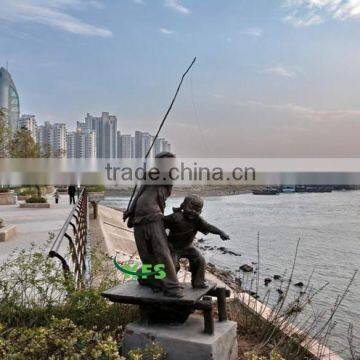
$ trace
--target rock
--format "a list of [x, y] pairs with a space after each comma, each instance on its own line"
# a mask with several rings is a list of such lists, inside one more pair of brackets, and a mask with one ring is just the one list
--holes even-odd
[[235, 252], [230, 250], [227, 250], [227, 253], [234, 256], [241, 256], [241, 254]]
[[269, 286], [267, 285], [269, 284], [273, 281], [272, 280], [271, 278], [265, 278], [264, 281], [265, 286]]
[[273, 276], [274, 280], [281, 280], [281, 275], [275, 275]]
[[254, 268], [253, 270], [253, 267], [247, 264], [243, 264], [245, 265], [240, 266], [240, 268], [238, 268], [244, 272], [253, 272]]
[[277, 291], [281, 296], [283, 294], [283, 290], [279, 289], [277, 289]]
[[249, 294], [249, 295], [254, 297], [258, 297], [257, 293], [253, 291], [249, 290], [246, 290], [245, 293]]
[[299, 282], [295, 284], [294, 285], [294, 286], [298, 287], [302, 287], [301, 288], [305, 285], [304, 284], [303, 282]]
[[203, 238], [201, 238], [197, 240], [198, 243], [202, 243], [206, 240]]
[[227, 251], [225, 247], [219, 247], [218, 249], [221, 251], [226, 252]]

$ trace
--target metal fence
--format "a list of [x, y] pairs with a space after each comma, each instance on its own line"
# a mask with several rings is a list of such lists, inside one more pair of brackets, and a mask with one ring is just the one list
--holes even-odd
[[65, 277], [72, 276], [76, 287], [81, 288], [85, 286], [88, 273], [89, 273], [89, 262], [87, 257], [88, 243], [88, 195], [85, 188], [83, 188], [80, 194], [77, 202], [71, 211], [65, 223], [57, 236], [49, 253], [50, 257], [59, 259], [61, 262]]

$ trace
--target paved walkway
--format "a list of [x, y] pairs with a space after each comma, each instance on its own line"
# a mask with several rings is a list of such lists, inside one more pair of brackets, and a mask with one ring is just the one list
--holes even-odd
[[19, 205], [0, 205], [0, 217], [4, 219], [6, 225], [16, 225], [17, 231], [17, 235], [6, 242], [0, 242], [0, 263], [5, 260], [14, 249], [26, 249], [30, 247], [32, 242], [38, 245], [43, 245], [49, 238], [49, 233], [53, 233], [56, 235], [60, 230], [68, 216], [73, 205], [70, 206], [68, 200], [68, 196], [65, 194], [60, 196], [60, 200], [59, 204], [55, 204], [54, 197], [50, 196], [49, 195], [48, 200], [51, 205], [51, 209], [22, 209], [17, 206]]

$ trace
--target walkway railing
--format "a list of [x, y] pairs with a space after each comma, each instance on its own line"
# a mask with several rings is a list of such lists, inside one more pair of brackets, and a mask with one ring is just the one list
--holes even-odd
[[89, 273], [89, 263], [87, 258], [88, 238], [88, 195], [85, 188], [80, 193], [77, 203], [71, 211], [65, 223], [57, 236], [49, 253], [50, 257], [59, 259], [61, 262], [65, 277], [72, 276], [76, 287], [81, 288], [85, 286], [87, 274]]

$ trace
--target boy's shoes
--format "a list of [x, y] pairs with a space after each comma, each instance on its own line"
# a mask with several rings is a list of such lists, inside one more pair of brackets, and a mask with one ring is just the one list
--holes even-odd
[[165, 295], [163, 296], [174, 298], [183, 298], [184, 296], [183, 292], [180, 288], [178, 289], [164, 290], [163, 294]]

